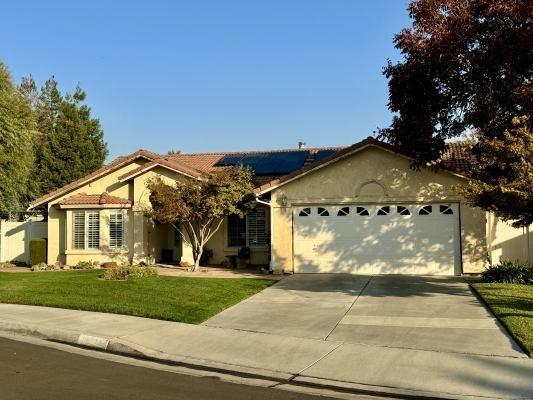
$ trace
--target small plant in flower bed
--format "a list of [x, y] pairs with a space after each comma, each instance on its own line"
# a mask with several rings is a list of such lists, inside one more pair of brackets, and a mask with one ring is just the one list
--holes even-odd
[[92, 260], [86, 261], [80, 260], [76, 265], [72, 266], [72, 269], [91, 269], [95, 268], [95, 264]]
[[115, 268], [111, 268], [106, 270], [102, 276], [103, 280], [123, 280], [132, 279], [153, 277], [158, 275], [157, 270], [153, 268], [149, 267], [141, 267], [133, 265], [123, 265]]
[[481, 275], [482, 282], [491, 283], [527, 284], [533, 284], [533, 267], [507, 260], [505, 260], [494, 266], [492, 265], [487, 268]]

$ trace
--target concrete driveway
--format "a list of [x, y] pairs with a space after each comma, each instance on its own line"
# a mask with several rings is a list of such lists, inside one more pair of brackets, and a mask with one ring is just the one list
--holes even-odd
[[297, 274], [289, 277], [258, 294], [217, 315], [204, 323], [208, 326], [275, 334], [294, 337], [309, 338], [382, 347], [509, 357], [527, 357], [492, 315], [471, 292], [465, 279], [458, 277], [430, 277], [395, 275], [364, 276], [341, 274]]

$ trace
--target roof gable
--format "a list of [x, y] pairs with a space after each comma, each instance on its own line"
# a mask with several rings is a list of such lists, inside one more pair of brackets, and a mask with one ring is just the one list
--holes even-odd
[[34, 208], [47, 203], [75, 189], [84, 184], [89, 183], [118, 169], [126, 165], [139, 159], [145, 159], [151, 161], [160, 157], [160, 155], [156, 153], [142, 149], [125, 156], [121, 156], [109, 163], [89, 174], [79, 179], [50, 192], [36, 199], [30, 203], [30, 208]]
[[[396, 147], [390, 144], [381, 141], [372, 137], [367, 138], [348, 147], [342, 149], [314, 163], [305, 166], [291, 173], [272, 180], [256, 188], [254, 191], [256, 195], [260, 195], [300, 178], [310, 173], [341, 160], [366, 148], [373, 146], [395, 154], [402, 157], [412, 160], [412, 158], [398, 151]], [[459, 175], [459, 172], [464, 171], [460, 167], [466, 167], [468, 162], [463, 151], [458, 155], [461, 146], [460, 143], [450, 143], [441, 160], [443, 165], [447, 171]]]

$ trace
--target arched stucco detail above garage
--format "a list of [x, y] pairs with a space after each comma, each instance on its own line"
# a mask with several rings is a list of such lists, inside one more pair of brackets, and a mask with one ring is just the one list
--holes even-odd
[[355, 198], [381, 199], [385, 199], [389, 196], [388, 191], [385, 185], [376, 180], [372, 179], [362, 183], [356, 189], [355, 194]]

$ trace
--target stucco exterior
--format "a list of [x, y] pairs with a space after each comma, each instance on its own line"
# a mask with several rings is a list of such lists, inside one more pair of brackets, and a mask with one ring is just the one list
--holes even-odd
[[[516, 229], [477, 208], [470, 207], [454, 188], [466, 182], [466, 178], [448, 171], [414, 170], [410, 167], [411, 160], [379, 145], [369, 145], [357, 149], [317, 168], [308, 170], [262, 193], [260, 207], [265, 207], [266, 231], [270, 236], [270, 245], [251, 247], [251, 264], [270, 265], [275, 271], [295, 272], [293, 214], [294, 208], [306, 205], [415, 204], [448, 203], [458, 210], [459, 268], [456, 273], [480, 273], [490, 260], [495, 264], [501, 259], [509, 259], [531, 264], [531, 251], [533, 244], [531, 229], [525, 228]], [[184, 240], [177, 246], [174, 241], [174, 228], [167, 224], [155, 223], [145, 216], [146, 209], [150, 207], [147, 181], [157, 176], [171, 184], [178, 180], [191, 178], [160, 165], [126, 175], [147, 163], [147, 159], [134, 159], [90, 181], [53, 198], [47, 203], [48, 217], [48, 261], [74, 265], [81, 261], [115, 261], [119, 263], [160, 262], [163, 249], [172, 249], [174, 260], [192, 262], [192, 250]], [[119, 250], [111, 250], [108, 245], [109, 237], [109, 213], [120, 206], [108, 204], [100, 206], [100, 249], [80, 250], [72, 248], [73, 208], [63, 209], [57, 206], [67, 197], [82, 193], [99, 194], [103, 193], [129, 200], [129, 205], [123, 207], [125, 246]], [[228, 247], [228, 223], [225, 219], [220, 228], [205, 246], [213, 251], [212, 264], [220, 264], [239, 251], [238, 247]], [[262, 203], [270, 201], [270, 207]]]
[[[146, 187], [148, 180], [158, 177], [170, 184], [182, 179], [190, 179], [178, 173], [161, 167], [154, 168], [125, 182], [118, 182], [120, 177], [144, 164], [144, 160], [137, 160], [93, 181], [61, 195], [48, 203], [48, 263], [60, 262], [69, 265], [74, 265], [81, 261], [89, 261], [100, 262], [115, 261], [119, 264], [144, 262], [150, 264], [161, 261], [162, 249], [172, 249], [174, 261], [193, 262], [192, 249], [183, 239], [180, 246], [176, 246], [174, 240], [174, 228], [168, 224], [157, 224], [145, 216], [146, 209], [150, 207], [149, 192]], [[130, 200], [133, 206], [124, 210], [124, 248], [120, 250], [111, 250], [108, 245], [109, 235], [109, 212], [117, 207], [111, 206], [104, 206], [97, 208], [100, 212], [100, 249], [81, 250], [72, 248], [72, 216], [75, 209], [58, 209], [57, 205], [66, 198], [80, 193], [99, 194], [106, 192], [111, 195]], [[222, 226], [206, 246], [214, 251], [212, 263], [222, 263], [228, 255], [236, 255], [239, 248], [227, 246], [227, 222], [223, 221]], [[269, 246], [251, 247], [251, 263], [264, 265], [269, 263]], [[269, 230], [269, 210], [266, 208], [267, 230]], [[82, 206], [75, 210], [85, 210]]]
[[274, 269], [294, 272], [293, 252], [292, 207], [297, 205], [318, 204], [329, 204], [408, 203], [428, 203], [442, 201], [458, 203], [460, 208], [462, 273], [476, 273], [482, 271], [486, 263], [487, 249], [485, 211], [467, 206], [462, 198], [453, 190], [454, 186], [464, 183], [465, 179], [455, 174], [445, 171], [434, 172], [427, 170], [415, 171], [410, 168], [410, 159], [378, 147], [370, 146], [344, 158], [304, 175], [273, 190], [271, 194], [271, 201], [273, 212], [272, 264]]

